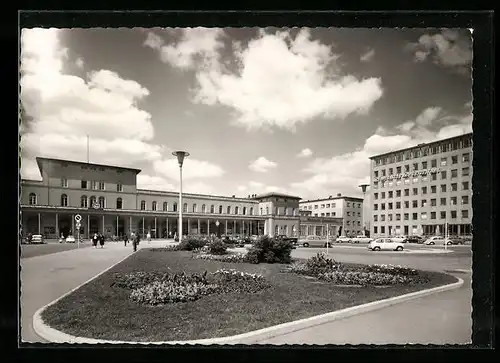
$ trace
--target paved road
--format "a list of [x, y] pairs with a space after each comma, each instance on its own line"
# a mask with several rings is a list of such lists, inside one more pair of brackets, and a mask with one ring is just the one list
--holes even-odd
[[[464, 279], [464, 285], [458, 289], [437, 294], [378, 310], [290, 333], [262, 341], [248, 339], [242, 342], [248, 344], [391, 344], [467, 344], [471, 342], [472, 327], [471, 310], [472, 289], [471, 284], [471, 270], [472, 262], [470, 249], [464, 249], [448, 254], [431, 255], [419, 254], [374, 253], [363, 249], [357, 250], [337, 248], [330, 249], [329, 255], [339, 261], [345, 262], [398, 264], [426, 270], [442, 271], [461, 270], [468, 272], [455, 272], [454, 275]], [[318, 249], [296, 249], [292, 254], [297, 257], [308, 257], [317, 253]]]
[[[83, 283], [105, 269], [132, 253], [132, 245], [126, 247], [122, 244], [108, 243], [102, 249], [88, 248], [77, 249], [30, 258], [24, 258], [20, 260], [21, 268], [21, 336], [23, 342], [47, 342], [34, 332], [32, 325], [32, 317], [37, 310]], [[147, 243], [141, 243], [140, 248], [146, 247]]]
[[91, 246], [90, 242], [80, 243], [80, 247], [77, 243], [60, 243], [56, 242], [54, 243], [43, 244], [25, 245], [21, 245], [21, 252], [20, 259], [28, 258], [45, 255], [61, 252], [72, 250], [80, 248], [87, 248]]

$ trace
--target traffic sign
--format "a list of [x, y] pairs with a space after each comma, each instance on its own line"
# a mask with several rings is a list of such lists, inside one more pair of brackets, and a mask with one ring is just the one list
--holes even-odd
[[80, 222], [82, 218], [81, 215], [77, 214], [78, 215], [74, 215], [76, 216], [74, 217], [76, 222]]

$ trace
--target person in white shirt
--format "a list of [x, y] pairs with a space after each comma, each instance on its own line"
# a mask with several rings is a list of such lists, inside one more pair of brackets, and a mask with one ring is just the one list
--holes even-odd
[[149, 244], [151, 240], [151, 236], [150, 232], [148, 232], [146, 237], [147, 237], [148, 242]]

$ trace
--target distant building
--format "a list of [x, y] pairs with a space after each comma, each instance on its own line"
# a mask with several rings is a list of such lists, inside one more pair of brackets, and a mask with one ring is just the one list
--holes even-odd
[[371, 157], [371, 186], [370, 190], [372, 203], [371, 231], [373, 237], [403, 234], [404, 235], [427, 235], [444, 234], [446, 224], [450, 235], [470, 235], [472, 230], [472, 148], [472, 133], [463, 135]]
[[355, 197], [343, 196], [339, 192], [336, 197], [330, 196], [326, 198], [311, 200], [305, 200], [300, 202], [300, 210], [306, 212], [310, 212], [313, 217], [330, 217], [338, 219], [342, 229], [341, 234], [350, 236], [362, 234], [363, 229], [362, 225], [363, 215], [363, 199]]
[[[80, 235], [85, 239], [98, 232], [111, 236], [118, 236], [135, 232], [143, 236], [149, 232], [153, 238], [161, 238], [177, 234], [179, 209], [177, 192], [137, 189], [136, 177], [142, 170], [136, 169], [66, 160], [44, 158], [38, 157], [37, 161], [42, 177], [42, 181], [22, 179], [21, 184], [21, 220], [23, 233], [41, 234], [47, 239], [76, 234], [75, 225], [75, 217], [78, 213], [81, 217]], [[187, 193], [183, 193], [183, 235], [191, 234], [276, 235], [298, 236], [301, 229], [301, 219], [299, 215], [299, 197], [278, 193], [254, 194], [244, 198]], [[316, 220], [313, 225], [321, 226], [322, 221]], [[318, 228], [313, 231], [319, 233], [324, 229]], [[304, 221], [304, 225], [310, 225], [310, 221]]]

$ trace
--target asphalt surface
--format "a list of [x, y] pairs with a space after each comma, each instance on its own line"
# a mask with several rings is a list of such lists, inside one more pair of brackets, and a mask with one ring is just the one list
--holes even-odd
[[63, 243], [55, 242], [44, 244], [30, 244], [32, 245], [25, 244], [21, 245], [21, 250], [20, 259], [28, 258], [45, 255], [61, 252], [82, 248], [90, 247], [91, 243], [87, 241], [87, 242], [80, 243], [80, 247], [77, 243]]
[[[377, 310], [320, 325], [260, 341], [249, 339], [241, 343], [254, 344], [361, 344], [470, 344], [472, 332], [471, 305], [472, 294], [471, 279], [472, 253], [469, 247], [459, 246], [450, 248], [454, 251], [446, 254], [417, 254], [397, 252], [373, 252], [361, 247], [340, 246], [329, 249], [329, 256], [340, 262], [390, 264], [406, 266], [424, 270], [448, 272], [464, 280], [464, 284], [461, 288], [436, 294]], [[298, 248], [292, 254], [296, 257], [306, 258], [326, 249]]]

